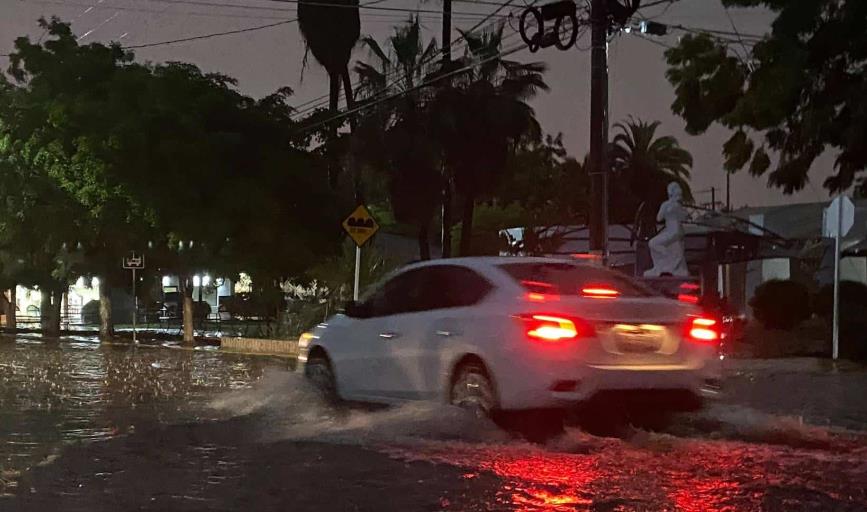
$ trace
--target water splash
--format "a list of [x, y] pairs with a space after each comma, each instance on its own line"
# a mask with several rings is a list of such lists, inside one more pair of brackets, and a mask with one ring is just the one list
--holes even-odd
[[211, 401], [210, 405], [222, 418], [256, 414], [263, 417], [268, 439], [315, 440], [334, 442], [353, 442], [369, 444], [396, 442], [409, 439], [484, 441], [507, 441], [509, 436], [487, 420], [477, 418], [467, 411], [446, 405], [427, 402], [410, 402], [404, 405], [385, 409], [368, 409], [331, 406], [323, 402], [319, 394], [301, 375], [268, 370], [255, 386], [226, 393]]

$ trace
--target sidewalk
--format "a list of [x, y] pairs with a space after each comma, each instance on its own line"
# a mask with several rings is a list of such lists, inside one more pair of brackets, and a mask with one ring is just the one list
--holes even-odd
[[857, 430], [867, 430], [867, 366], [845, 361], [834, 362], [828, 359], [814, 358], [748, 359], [727, 358], [724, 363], [726, 377], [724, 383], [724, 403], [749, 407], [768, 413], [799, 418], [816, 426], [831, 426]]

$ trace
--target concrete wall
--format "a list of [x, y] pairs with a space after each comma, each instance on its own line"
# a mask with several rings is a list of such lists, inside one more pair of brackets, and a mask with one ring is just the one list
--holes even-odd
[[235, 337], [230, 338], [226, 337], [221, 338], [221, 350], [249, 353], [255, 353], [294, 356], [298, 355], [298, 344], [297, 340], [277, 340], [259, 339]]

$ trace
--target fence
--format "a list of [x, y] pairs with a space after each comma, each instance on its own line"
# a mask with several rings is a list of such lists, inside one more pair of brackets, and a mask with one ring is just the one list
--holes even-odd
[[[312, 325], [323, 320], [326, 313], [324, 305], [312, 304], [307, 307], [298, 308], [294, 311], [285, 312], [272, 319], [252, 317], [240, 318], [231, 318], [225, 313], [215, 313], [194, 319], [194, 329], [197, 336], [209, 338], [234, 337], [294, 340], [306, 329]], [[138, 331], [168, 336], [181, 336], [183, 332], [183, 324], [181, 316], [167, 316], [164, 309], [140, 309], [136, 316], [136, 327]], [[94, 334], [99, 331], [98, 315], [83, 314], [78, 310], [75, 314], [62, 314], [60, 323], [61, 331], [85, 334]], [[18, 314], [16, 318], [18, 329], [39, 330], [41, 326], [41, 317], [37, 314]], [[115, 331], [119, 333], [128, 333], [132, 331], [131, 310], [117, 310], [118, 318], [127, 317], [124, 322], [115, 322]]]

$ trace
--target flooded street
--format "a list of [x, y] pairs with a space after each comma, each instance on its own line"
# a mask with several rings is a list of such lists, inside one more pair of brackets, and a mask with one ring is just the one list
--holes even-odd
[[843, 365], [835, 371], [814, 360], [731, 361], [726, 399], [701, 412], [679, 415], [657, 433], [633, 427], [615, 437], [596, 437], [574, 427], [546, 445], [534, 445], [511, 438], [492, 425], [445, 406], [418, 403], [388, 410], [334, 410], [321, 404], [283, 359], [156, 347], [104, 346], [87, 339], [48, 343], [34, 339], [0, 340], [0, 511], [233, 510], [490, 510], [609, 511], [860, 510], [867, 510], [867, 370]]

